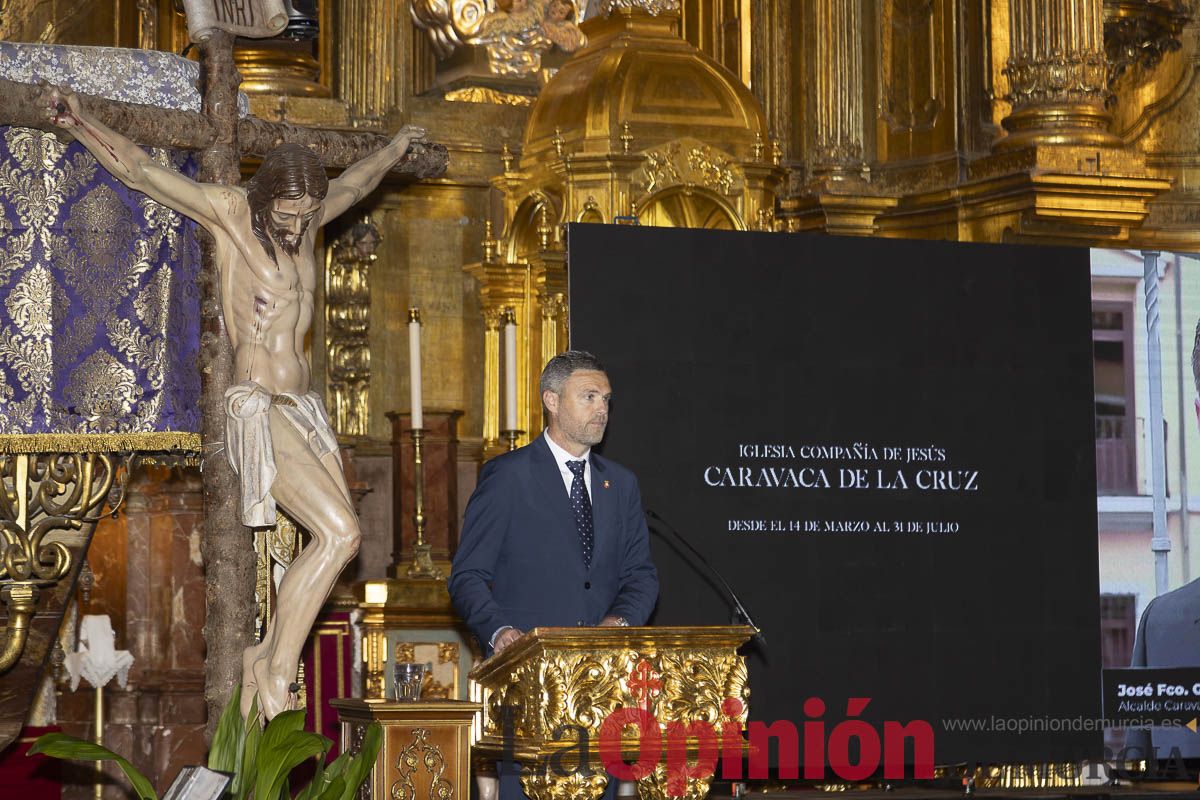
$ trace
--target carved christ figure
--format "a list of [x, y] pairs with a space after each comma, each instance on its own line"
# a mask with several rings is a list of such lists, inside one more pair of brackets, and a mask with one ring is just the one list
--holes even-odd
[[424, 136], [423, 129], [406, 125], [386, 147], [351, 166], [330, 182], [316, 153], [298, 145], [282, 145], [268, 154], [245, 188], [199, 183], [155, 163], [136, 145], [85, 114], [73, 92], [48, 86], [41, 99], [50, 122], [70, 132], [101, 164], [126, 185], [196, 221], [214, 237], [222, 311], [234, 351], [236, 383], [225, 394], [227, 421], [225, 448], [241, 485], [243, 523], [253, 527], [274, 525], [276, 503], [311, 533], [313, 542], [287, 570], [278, 590], [277, 614], [260, 643], [244, 651], [242, 711], [246, 715], [255, 692], [267, 719], [293, 706], [299, 655], [312, 625], [340, 572], [358, 551], [361, 533], [341, 466], [336, 440], [319, 396], [310, 391], [310, 368], [302, 348], [312, 320], [316, 274], [314, 240], [317, 229], [348, 209], [376, 187], [386, 172], [404, 158], [411, 142]]

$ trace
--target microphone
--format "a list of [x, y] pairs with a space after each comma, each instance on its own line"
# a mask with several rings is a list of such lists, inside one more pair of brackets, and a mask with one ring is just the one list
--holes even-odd
[[644, 512], [646, 516], [662, 525], [697, 558], [718, 581], [723, 587], [734, 608], [734, 622], [743, 621], [755, 630], [752, 640], [757, 640], [762, 646], [766, 647], [766, 639], [760, 628], [753, 621], [749, 613], [734, 590], [717, 569], [673, 526], [650, 508], [645, 508]]

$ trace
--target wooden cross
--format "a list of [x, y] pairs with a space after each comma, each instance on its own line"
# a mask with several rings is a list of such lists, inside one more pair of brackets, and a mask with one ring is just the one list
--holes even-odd
[[[211, 237], [201, 230], [200, 333], [202, 466], [205, 521], [201, 549], [205, 570], [207, 612], [204, 636], [207, 648], [205, 689], [209, 737], [234, 685], [241, 680], [243, 650], [253, 643], [255, 612], [255, 565], [249, 537], [238, 516], [239, 483], [226, 459], [213, 456], [220, 451], [207, 445], [224, 439], [226, 413], [222, 402], [233, 373], [233, 352], [221, 317], [218, 278]], [[384, 147], [391, 139], [375, 133], [321, 131], [283, 123], [237, 118], [237, 92], [241, 80], [233, 60], [233, 35], [219, 30], [200, 46], [200, 90], [203, 108], [199, 114], [78, 95], [86, 112], [139, 145], [198, 151], [201, 182], [229, 185], [240, 184], [242, 155], [264, 155], [279, 144], [292, 141], [312, 148], [329, 167], [345, 167]], [[0, 105], [3, 124], [51, 129], [37, 100], [42, 88], [0, 79]], [[408, 156], [392, 170], [417, 179], [443, 174], [448, 160], [444, 145], [415, 143]]]

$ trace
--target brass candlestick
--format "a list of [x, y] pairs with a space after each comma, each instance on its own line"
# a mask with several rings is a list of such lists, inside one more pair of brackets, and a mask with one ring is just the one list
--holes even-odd
[[434, 565], [431, 556], [431, 547], [424, 539], [425, 518], [423, 496], [423, 475], [422, 442], [426, 429], [412, 428], [411, 432], [414, 446], [414, 518], [416, 533], [413, 561], [407, 571], [408, 578], [425, 578], [442, 579], [444, 576], [441, 570]]
[[[104, 712], [104, 705], [103, 701], [104, 689], [103, 685], [97, 685], [95, 689], [95, 699], [94, 710], [95, 720], [94, 743], [99, 746], [103, 746]], [[94, 800], [101, 800], [103, 791], [104, 783], [103, 761], [98, 760], [95, 765], [96, 778], [93, 787], [93, 794]]]
[[508, 452], [517, 449], [517, 441], [519, 437], [525, 433], [523, 430], [507, 430], [501, 431], [501, 435], [508, 443]]

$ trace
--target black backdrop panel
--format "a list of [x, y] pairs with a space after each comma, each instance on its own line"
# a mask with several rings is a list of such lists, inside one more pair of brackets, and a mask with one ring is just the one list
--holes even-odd
[[[718, 564], [767, 635], [767, 647], [750, 650], [752, 719], [805, 721], [802, 704], [810, 696], [825, 700], [827, 729], [845, 716], [847, 697], [871, 698], [863, 717], [874, 722], [928, 720], [935, 730], [937, 763], [1068, 759], [1097, 754], [1101, 734], [1089, 729], [1099, 715], [1099, 618], [1088, 251], [1072, 249], [580, 225], [568, 228], [571, 343], [605, 360], [615, 392], [604, 453], [638, 472], [645, 503]], [[651, 539], [662, 587], [654, 624], [721, 624], [729, 621], [729, 607], [713, 583], [666, 537]]]

